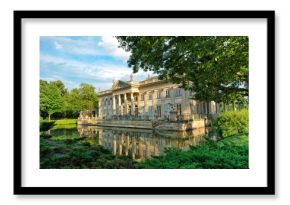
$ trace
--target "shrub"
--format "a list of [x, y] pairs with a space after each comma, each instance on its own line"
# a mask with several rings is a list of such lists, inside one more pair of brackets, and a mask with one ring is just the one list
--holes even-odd
[[50, 129], [54, 126], [55, 122], [56, 121], [40, 121], [40, 131], [46, 131]]
[[233, 135], [245, 133], [248, 133], [248, 110], [246, 109], [241, 109], [243, 110], [235, 111], [229, 111], [222, 113], [214, 119], [214, 126], [219, 134], [224, 137], [228, 137]]

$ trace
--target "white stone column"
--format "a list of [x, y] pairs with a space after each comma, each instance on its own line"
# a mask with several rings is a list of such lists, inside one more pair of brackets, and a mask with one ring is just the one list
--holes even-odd
[[117, 114], [116, 113], [116, 108], [115, 95], [113, 95], [113, 115]]
[[132, 91], [131, 94], [131, 115], [134, 115], [134, 96]]
[[99, 100], [98, 102], [98, 108], [96, 109], [98, 109], [97, 113], [97, 117], [101, 117], [101, 108], [100, 110], [101, 106], [101, 102]]
[[155, 115], [154, 102], [154, 98], [155, 90], [153, 90], [151, 91], [152, 101], [151, 99], [152, 105], [152, 119], [155, 119]]
[[136, 140], [134, 136], [132, 138], [132, 159], [135, 160], [136, 152]]
[[126, 94], [125, 92], [124, 96], [125, 110], [124, 114], [127, 115], [127, 99]]
[[121, 113], [121, 96], [119, 93], [118, 98], [118, 115], [122, 114]]
[[117, 151], [117, 147], [116, 134], [114, 134], [113, 137], [113, 155], [116, 156]]
[[144, 103], [143, 116], [147, 115], [146, 114], [146, 93], [145, 91], [142, 95], [144, 96]]
[[141, 105], [140, 107], [141, 103], [140, 102], [141, 98], [140, 100], [141, 96], [139, 92], [137, 98], [138, 114], [139, 117], [139, 112], [141, 116]]

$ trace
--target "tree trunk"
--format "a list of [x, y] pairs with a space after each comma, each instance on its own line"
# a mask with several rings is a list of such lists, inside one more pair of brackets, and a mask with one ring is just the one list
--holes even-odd
[[48, 114], [48, 119], [50, 122], [51, 118], [51, 114]]

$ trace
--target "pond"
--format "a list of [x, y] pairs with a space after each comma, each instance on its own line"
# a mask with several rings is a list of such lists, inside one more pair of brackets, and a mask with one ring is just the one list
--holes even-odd
[[149, 159], [153, 156], [159, 156], [164, 154], [167, 148], [176, 148], [186, 150], [191, 146], [197, 146], [204, 138], [204, 136], [210, 136], [214, 138], [212, 131], [207, 128], [196, 129], [191, 131], [183, 132], [155, 131], [143, 129], [118, 128], [94, 126], [76, 126], [76, 127], [52, 129], [47, 132], [53, 137], [51, 139], [59, 140], [64, 139], [74, 139], [79, 138], [94, 145], [99, 145], [110, 152], [110, 153], [116, 157], [129, 157], [135, 161], [142, 161]]

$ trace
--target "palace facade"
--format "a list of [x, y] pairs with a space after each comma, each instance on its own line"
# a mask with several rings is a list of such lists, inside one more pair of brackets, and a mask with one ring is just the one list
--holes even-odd
[[157, 119], [161, 120], [170, 118], [170, 112], [174, 112], [183, 119], [193, 119], [194, 116], [200, 115], [213, 114], [219, 111], [216, 102], [205, 102], [193, 100], [193, 93], [178, 87], [178, 85], [169, 83], [158, 79], [158, 77], [152, 77], [138, 82], [133, 80], [133, 75], [131, 75], [129, 81], [114, 81], [112, 87], [109, 89], [98, 93], [99, 97], [99, 103], [97, 115], [96, 117], [103, 119], [109, 119], [115, 116], [132, 116], [147, 120]]

